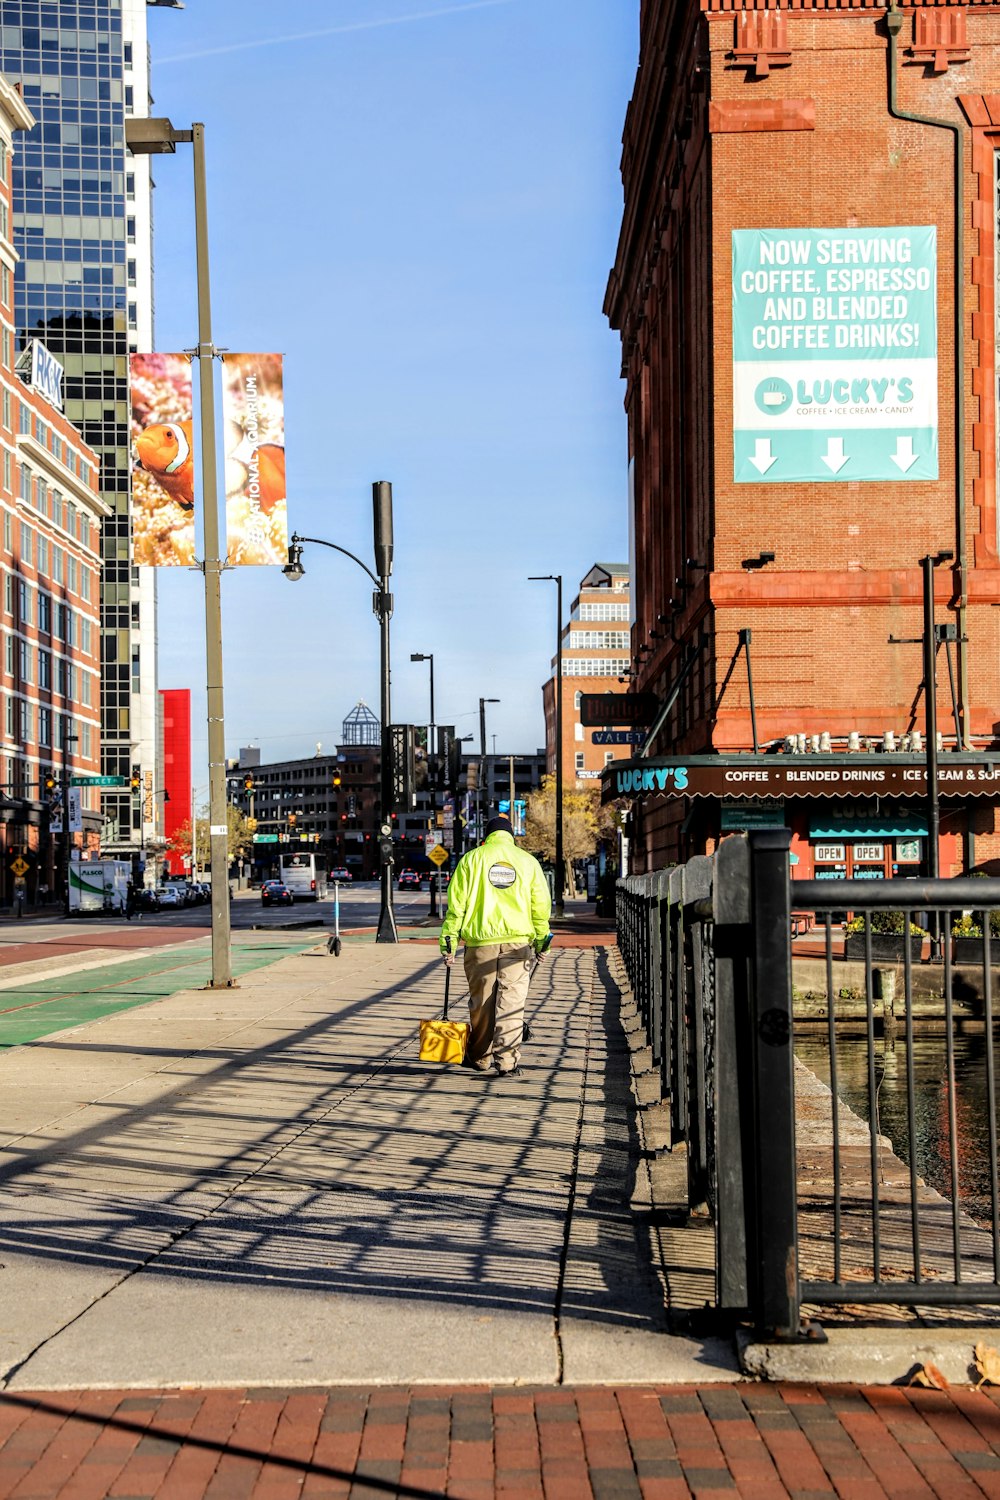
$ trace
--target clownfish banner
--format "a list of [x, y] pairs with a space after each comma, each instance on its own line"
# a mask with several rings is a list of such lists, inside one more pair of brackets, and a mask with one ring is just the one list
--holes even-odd
[[155, 566], [192, 566], [195, 554], [194, 491], [191, 359], [187, 354], [139, 353], [130, 355], [133, 556], [135, 564]]
[[223, 361], [223, 407], [225, 470], [227, 559], [230, 564], [286, 564], [288, 540], [285, 470], [282, 358], [280, 354], [225, 354]]

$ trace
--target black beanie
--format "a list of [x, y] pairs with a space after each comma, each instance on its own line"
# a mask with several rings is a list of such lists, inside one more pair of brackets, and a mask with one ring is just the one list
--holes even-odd
[[505, 815], [500, 814], [492, 818], [486, 823], [484, 836], [487, 837], [492, 834], [500, 831], [508, 833], [512, 833], [512, 826], [509, 818]]

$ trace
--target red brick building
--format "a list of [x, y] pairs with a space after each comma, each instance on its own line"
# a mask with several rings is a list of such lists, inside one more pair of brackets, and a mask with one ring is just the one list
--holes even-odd
[[[580, 701], [583, 694], [625, 693], [630, 653], [630, 611], [629, 573], [628, 564], [596, 563], [581, 581], [579, 593], [572, 603], [568, 622], [562, 628], [562, 692], [563, 724], [562, 764], [565, 789], [580, 789], [599, 781], [602, 770], [610, 761], [631, 755], [627, 730], [586, 728], [581, 722]], [[556, 724], [556, 658], [552, 659], [553, 676], [543, 685], [543, 705], [545, 717], [547, 775], [555, 774]]]
[[[789, 754], [832, 772], [821, 795], [768, 796], [755, 809], [793, 827], [800, 874], [813, 874], [817, 844], [847, 827], [843, 864], [853, 870], [852, 822], [886, 877], [927, 849], [921, 797], [902, 794], [909, 754], [917, 788], [926, 752], [912, 736], [924, 729], [921, 557], [951, 552], [934, 570], [938, 716], [943, 742], [941, 874], [974, 868], [1000, 872], [1000, 848], [990, 752], [1000, 755], [1000, 562], [997, 497], [997, 164], [1000, 147], [1000, 9], [991, 4], [906, 6], [895, 12], [862, 0], [733, 8], [728, 0], [642, 0], [640, 65], [623, 135], [624, 220], [605, 310], [622, 339], [633, 504], [634, 685], [673, 705], [654, 737], [647, 765], [680, 757]], [[646, 794], [636, 799], [632, 851], [636, 870], [712, 847], [725, 827], [739, 827], [745, 791], [733, 795]], [[897, 404], [881, 408], [875, 394], [895, 388]], [[855, 772], [856, 792], [842, 775], [847, 755]], [[836, 382], [854, 359], [841, 401]], [[923, 277], [924, 294], [898, 291]]]
[[[54, 801], [73, 778], [100, 773], [100, 524], [109, 509], [98, 493], [98, 459], [59, 409], [59, 369], [40, 346], [15, 359], [13, 287], [16, 260], [11, 229], [11, 171], [14, 132], [30, 128], [34, 120], [18, 94], [0, 78], [0, 574], [0, 904], [9, 904], [20, 879], [30, 904], [45, 886], [52, 893], [64, 887], [66, 839], [49, 828]], [[71, 841], [76, 849], [97, 852], [100, 836], [99, 791], [85, 785], [72, 793]]]

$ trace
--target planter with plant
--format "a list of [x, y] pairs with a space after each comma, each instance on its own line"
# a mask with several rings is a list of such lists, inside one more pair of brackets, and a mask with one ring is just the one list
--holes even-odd
[[[983, 936], [983, 921], [986, 914], [981, 912], [965, 913], [952, 924], [952, 946], [954, 963], [978, 964], [982, 962], [984, 949]], [[989, 949], [991, 963], [1000, 963], [1000, 911], [995, 910], [988, 913], [990, 938]]]
[[[901, 962], [904, 957], [904, 913], [899, 910], [887, 911], [874, 911], [870, 914], [871, 954], [874, 962]], [[846, 925], [845, 957], [850, 958], [866, 958], [865, 915], [856, 915]], [[909, 948], [911, 959], [920, 960], [925, 930], [911, 921], [909, 925]]]

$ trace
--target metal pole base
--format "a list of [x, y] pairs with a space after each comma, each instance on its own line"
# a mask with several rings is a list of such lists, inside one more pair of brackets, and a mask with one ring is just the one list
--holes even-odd
[[377, 943], [398, 943], [398, 937], [391, 895], [391, 885], [392, 871], [390, 867], [383, 869], [381, 876], [381, 902], [379, 920], [375, 939]]

